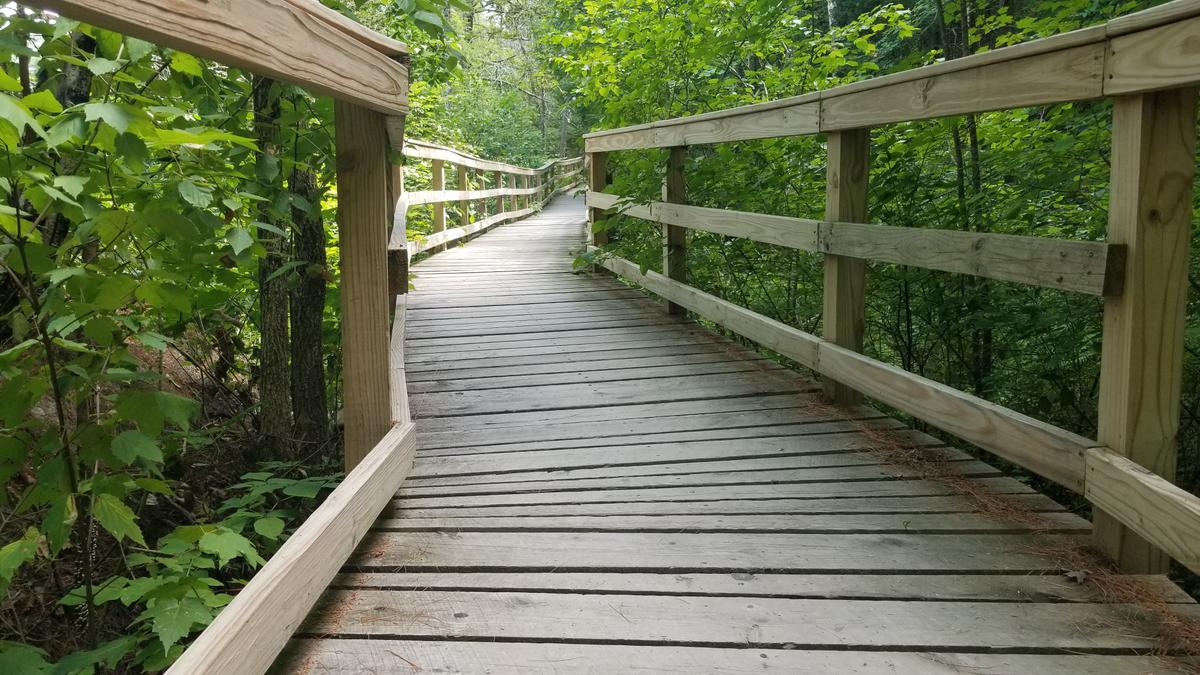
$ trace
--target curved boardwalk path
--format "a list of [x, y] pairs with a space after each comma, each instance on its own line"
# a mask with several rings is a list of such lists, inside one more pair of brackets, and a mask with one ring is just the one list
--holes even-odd
[[[508, 225], [416, 265], [408, 318], [407, 371], [421, 447], [412, 476], [277, 666], [286, 672], [389, 673], [435, 672], [1012, 673], [1164, 673], [1164, 664], [1141, 653], [1154, 646], [1124, 606], [1102, 604], [1086, 587], [1069, 582], [1026, 527], [985, 514], [951, 487], [880, 459], [878, 428], [951, 464], [984, 486], [1038, 512], [1063, 536], [1086, 535], [1090, 525], [1014, 479], [864, 407], [842, 412], [820, 406], [817, 383], [690, 323], [665, 316], [660, 305], [608, 276], [571, 274], [572, 253], [584, 236], [581, 201], [561, 198], [540, 215]], [[1186, 597], [1158, 578], [1150, 581], [1182, 603]]]

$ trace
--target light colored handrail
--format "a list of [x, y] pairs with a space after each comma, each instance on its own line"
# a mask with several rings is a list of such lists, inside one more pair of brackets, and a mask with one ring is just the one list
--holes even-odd
[[1200, 0], [1176, 0], [1159, 7], [1072, 32], [798, 96], [685, 117], [585, 134], [585, 152], [664, 147], [803, 135], [992, 110], [1077, 101], [1200, 83], [1200, 55], [1193, 39], [1200, 30]]
[[282, 80], [387, 114], [402, 115], [407, 112], [408, 71], [406, 45], [362, 27], [314, 0], [238, 0], [236, 4], [237, 21], [230, 20], [228, 3], [187, 0], [28, 0], [26, 4], [49, 10], [99, 26]]
[[[1200, 572], [1200, 498], [1172, 486], [1179, 409], [1200, 63], [1200, 0], [1180, 0], [1083, 30], [796, 97], [585, 135], [590, 168], [588, 203], [594, 245], [603, 246], [609, 234], [600, 222], [615, 213], [664, 224], [664, 273], [649, 272], [592, 246], [600, 265], [693, 312], [825, 375], [827, 393], [844, 403], [863, 393], [1087, 496], [1096, 507], [1096, 543], [1128, 572], [1162, 573], [1168, 561], [1155, 546]], [[903, 121], [1107, 97], [1115, 99], [1108, 240], [1091, 242], [866, 224], [871, 127]], [[1104, 296], [1105, 310], [1097, 440], [1088, 439], [861, 354], [865, 316], [865, 261], [876, 260]], [[683, 205], [683, 153], [687, 145], [825, 133], [829, 155], [825, 220], [809, 220]], [[808, 334], [686, 285], [682, 230], [700, 230], [825, 254], [824, 337]], [[675, 185], [673, 197], [642, 204], [606, 193], [608, 151], [670, 147], [666, 184]]]
[[[498, 224], [527, 216], [535, 212], [536, 207], [530, 205], [530, 198], [535, 197], [539, 207], [578, 182], [569, 180], [582, 174], [583, 157], [555, 159], [535, 169], [484, 159], [456, 149], [424, 141], [407, 139], [402, 152], [406, 157], [432, 161], [436, 186], [444, 182], [445, 162], [458, 165], [460, 172], [465, 168], [494, 173], [501, 184], [509, 176], [514, 184], [518, 176], [527, 184], [523, 187], [502, 187], [475, 190], [461, 189], [467, 182], [460, 177], [460, 190], [433, 189], [408, 192], [404, 190], [402, 173], [397, 180], [402, 183], [395, 186], [397, 197], [392, 231], [388, 247], [392, 252], [406, 252], [408, 257], [442, 247]], [[408, 208], [428, 204], [435, 205], [435, 232], [413, 240], [407, 231]], [[471, 222], [468, 203], [492, 199], [508, 206]], [[446, 228], [444, 204], [459, 204], [462, 222], [458, 227]], [[530, 177], [537, 181], [536, 185], [528, 185]]]

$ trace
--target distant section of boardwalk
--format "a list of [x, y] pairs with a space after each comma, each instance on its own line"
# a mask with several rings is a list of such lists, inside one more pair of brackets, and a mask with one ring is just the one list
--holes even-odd
[[[609, 276], [570, 272], [585, 227], [582, 201], [563, 198], [539, 215], [504, 226], [415, 266], [409, 309], [406, 362], [414, 415], [419, 419], [419, 453], [412, 476], [276, 666], [281, 673], [515, 673], [590, 672], [1100, 674], [1167, 672], [1171, 664], [1143, 654], [1157, 646], [1126, 606], [1107, 604], [1067, 577], [1025, 524], [995, 519], [947, 483], [886, 462], [874, 451], [882, 431], [973, 478], [984, 491], [1006, 495], [1053, 524], [1056, 536], [1087, 535], [1090, 525], [1011, 477], [863, 406], [846, 412], [821, 405], [818, 383], [691, 323], [666, 316], [661, 305]], [[1190, 600], [1163, 580], [1149, 580], [1188, 612]]]

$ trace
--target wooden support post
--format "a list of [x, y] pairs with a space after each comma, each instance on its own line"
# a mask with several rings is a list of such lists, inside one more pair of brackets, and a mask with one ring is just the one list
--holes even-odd
[[[431, 190], [438, 191], [445, 190], [445, 173], [443, 160], [433, 159], [431, 163]], [[437, 233], [445, 230], [446, 222], [446, 210], [444, 201], [432, 204], [432, 232]], [[432, 247], [431, 253], [437, 253], [445, 250], [445, 245]]]
[[[662, 228], [663, 242], [663, 275], [682, 284], [687, 282], [686, 249], [686, 228], [678, 226], [664, 224]], [[670, 147], [663, 187], [663, 202], [682, 204], [687, 202], [684, 176], [684, 167], [686, 155], [686, 146]], [[687, 309], [668, 300], [667, 309], [668, 315], [687, 316]]]
[[[589, 190], [602, 193], [608, 184], [607, 169], [607, 152], [588, 153], [589, 175]], [[605, 217], [605, 210], [592, 208], [588, 210], [589, 240], [593, 246], [602, 246], [608, 243], [608, 232], [596, 232], [597, 225], [602, 223]]]
[[[505, 174], [500, 171], [494, 172], [495, 182], [495, 188], [501, 190], [505, 189]], [[495, 205], [497, 214], [504, 213], [506, 209], [504, 196], [500, 195], [496, 199]]]
[[[466, 200], [459, 201], [459, 226], [465, 228], [469, 226], [471, 222], [470, 201]], [[464, 165], [457, 165], [457, 189], [460, 191], [469, 191], [469, 184], [468, 168]]]
[[[521, 175], [520, 182], [522, 189], [529, 189], [531, 186], [531, 178], [527, 175]], [[530, 207], [531, 200], [530, 195], [526, 194], [521, 197], [521, 209], [527, 209]]]
[[390, 174], [386, 150], [388, 142], [384, 114], [337, 100], [335, 104], [339, 241], [340, 247], [344, 408], [345, 464], [347, 472], [355, 467], [390, 429], [391, 421], [388, 368], [380, 366], [388, 363], [390, 302], [388, 296], [388, 216], [393, 210], [388, 203]]
[[[1197, 89], [1185, 88], [1115, 98], [1113, 123], [1108, 242], [1127, 246], [1124, 293], [1105, 298], [1097, 441], [1170, 481], [1174, 478], [1180, 411], [1180, 402], [1196, 135]], [[1168, 571], [1168, 557], [1099, 508], [1094, 512], [1094, 534], [1097, 545], [1127, 573], [1158, 574]]]
[[[867, 214], [870, 156], [870, 129], [856, 129], [828, 134], [827, 186], [825, 220], [833, 222], [867, 222]], [[865, 317], [865, 260], [826, 254], [824, 268], [824, 309], [823, 314], [824, 338], [838, 345], [861, 352], [863, 346]], [[858, 392], [826, 378], [825, 394], [836, 403], [852, 404], [861, 400]]]

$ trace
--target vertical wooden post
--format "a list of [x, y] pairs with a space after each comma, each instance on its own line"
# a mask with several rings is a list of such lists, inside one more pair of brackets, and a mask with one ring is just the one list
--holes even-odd
[[[828, 134], [827, 142], [828, 150], [826, 205], [825, 220], [831, 222], [867, 222], [867, 214], [870, 156], [870, 129], [857, 129]], [[823, 322], [825, 339], [845, 348], [861, 351], [863, 346], [865, 318], [865, 260], [826, 254], [824, 266], [824, 299]], [[826, 395], [836, 403], [853, 404], [860, 400], [859, 394], [846, 386], [828, 379], [824, 382]]]
[[[1197, 89], [1187, 88], [1116, 97], [1113, 114], [1108, 241], [1128, 247], [1123, 294], [1105, 298], [1097, 441], [1167, 479], [1174, 479], [1180, 404], [1196, 137]], [[1168, 571], [1169, 557], [1099, 509], [1094, 514], [1094, 535], [1097, 545], [1127, 573], [1158, 574]]]
[[[465, 228], [469, 226], [471, 221], [470, 206], [470, 201], [464, 199], [459, 202], [459, 226]], [[465, 165], [457, 165], [456, 177], [457, 181], [457, 189], [464, 192], [469, 190], [468, 169]]]
[[[389, 306], [396, 296], [408, 293], [409, 267], [408, 248], [401, 250], [387, 250], [388, 285]], [[388, 183], [388, 222], [394, 226], [398, 201], [404, 192], [404, 166], [399, 164], [391, 164], [390, 169], [390, 175]]]
[[[663, 240], [663, 275], [685, 284], [687, 279], [686, 254], [686, 228], [678, 226], [664, 224], [662, 228]], [[686, 202], [686, 193], [684, 175], [684, 167], [686, 156], [686, 146], [670, 147], [663, 187], [663, 202], [682, 204]], [[686, 308], [668, 301], [666, 310], [669, 315], [686, 316], [687, 312]]]
[[[438, 191], [444, 190], [445, 186], [445, 178], [444, 161], [439, 159], [433, 159], [431, 162], [431, 190]], [[445, 212], [446, 210], [444, 201], [432, 204], [433, 212], [432, 232], [436, 233], [444, 231], [446, 223]], [[443, 245], [433, 247], [432, 253], [444, 251], [446, 247]]]
[[[601, 192], [608, 186], [607, 167], [607, 152], [588, 153], [589, 175], [589, 191]], [[601, 209], [588, 208], [589, 240], [593, 246], [602, 246], [608, 244], [608, 232], [596, 232], [597, 226], [605, 219], [605, 211]]]
[[[520, 182], [522, 189], [529, 189], [531, 186], [531, 181], [530, 176], [522, 174]], [[527, 209], [530, 207], [531, 199], [530, 195], [526, 194], [521, 197], [521, 209]]]
[[[500, 190], [505, 189], [505, 180], [504, 173], [500, 171], [494, 172], [495, 182], [495, 187]], [[505, 200], [503, 195], [499, 195], [496, 199], [495, 205], [497, 214], [505, 213]]]
[[[479, 199], [477, 204], [476, 217], [478, 221], [488, 217], [488, 203], [487, 199]], [[482, 171], [476, 170], [474, 175], [479, 188], [486, 189], [486, 175]], [[464, 242], [467, 240], [464, 237]]]
[[389, 318], [387, 242], [389, 177], [385, 115], [338, 100], [335, 105], [337, 161], [338, 219], [340, 236], [344, 402], [345, 464], [347, 471], [356, 466], [388, 431], [391, 424], [388, 368], [380, 366], [389, 362]]

